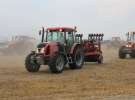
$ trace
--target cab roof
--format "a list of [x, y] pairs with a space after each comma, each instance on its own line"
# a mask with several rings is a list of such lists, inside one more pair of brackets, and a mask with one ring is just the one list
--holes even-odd
[[51, 28], [47, 28], [47, 30], [54, 31], [60, 31], [58, 30], [65, 31], [75, 31], [75, 29], [74, 28], [66, 27], [49, 27]]
[[133, 30], [132, 32], [128, 32], [128, 34], [135, 34], [135, 32]]

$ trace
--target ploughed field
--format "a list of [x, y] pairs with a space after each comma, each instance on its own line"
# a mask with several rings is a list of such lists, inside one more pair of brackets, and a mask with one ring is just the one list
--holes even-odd
[[135, 59], [125, 59], [123, 60], [119, 59], [117, 54], [118, 52], [117, 48], [112, 48], [105, 46], [103, 46], [104, 56], [105, 61], [104, 64], [99, 65], [95, 63], [85, 63], [84, 67], [80, 70], [72, 70], [68, 68], [65, 68], [64, 72], [60, 74], [53, 74], [49, 72], [48, 66], [42, 66], [39, 72], [35, 73], [30, 73], [25, 70], [24, 63], [24, 57], [20, 56], [0, 56], [0, 100], [135, 100]]

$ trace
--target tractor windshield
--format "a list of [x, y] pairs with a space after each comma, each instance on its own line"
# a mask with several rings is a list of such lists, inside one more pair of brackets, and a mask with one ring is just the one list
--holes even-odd
[[132, 33], [128, 33], [127, 36], [127, 40], [130, 41], [135, 41], [135, 33], [134, 32]]
[[49, 41], [57, 41], [64, 42], [64, 33], [59, 31], [49, 31], [51, 32], [47, 32], [46, 39], [47, 43]]

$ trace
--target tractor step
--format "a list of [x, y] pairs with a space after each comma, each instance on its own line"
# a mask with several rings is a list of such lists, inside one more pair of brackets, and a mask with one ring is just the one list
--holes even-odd
[[69, 64], [73, 63], [72, 57], [69, 55], [67, 55], [67, 60]]

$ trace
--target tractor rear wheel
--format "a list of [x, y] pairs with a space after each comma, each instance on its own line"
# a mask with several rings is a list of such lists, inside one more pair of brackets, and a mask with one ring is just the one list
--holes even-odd
[[74, 53], [73, 57], [72, 57], [73, 59], [73, 63], [69, 64], [70, 68], [73, 69], [78, 69], [82, 68], [82, 67], [84, 63], [84, 56], [83, 52], [81, 48], [77, 48], [75, 52]]
[[28, 72], [38, 72], [40, 68], [40, 66], [36, 61], [32, 59], [34, 56], [34, 54], [30, 54], [26, 57], [25, 62], [25, 68], [26, 68]]
[[50, 60], [48, 64], [50, 69], [52, 73], [61, 73], [64, 69], [65, 61], [64, 60], [64, 56], [60, 54], [56, 54], [58, 55], [52, 57], [51, 59], [50, 57]]

